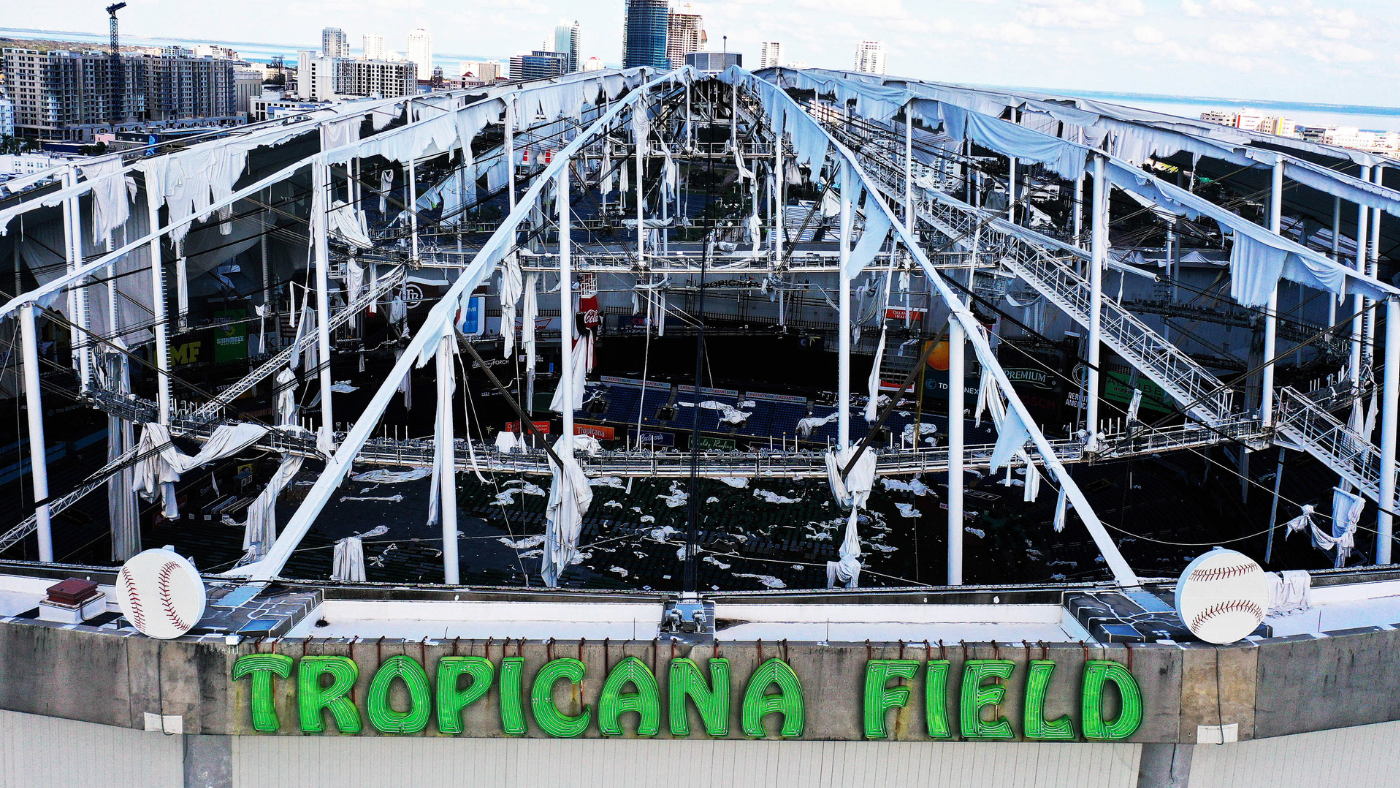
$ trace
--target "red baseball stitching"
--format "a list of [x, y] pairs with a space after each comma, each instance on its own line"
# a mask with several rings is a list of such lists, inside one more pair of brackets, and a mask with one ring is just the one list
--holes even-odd
[[135, 584], [129, 572], [123, 570], [121, 574], [124, 593], [131, 609], [133, 623], [138, 630], [145, 630], [144, 613], [136, 591]]
[[187, 632], [191, 627], [186, 624], [175, 609], [171, 595], [170, 580], [174, 572], [179, 570], [179, 566], [174, 562], [166, 562], [159, 571], [158, 586], [162, 607], [169, 620], [178, 628]]
[[1194, 570], [1190, 579], [1198, 581], [1209, 581], [1227, 579], [1244, 575], [1259, 570], [1256, 564], [1243, 564], [1217, 568]]
[[1258, 604], [1247, 600], [1233, 600], [1226, 602], [1218, 603], [1207, 608], [1193, 618], [1191, 626], [1193, 630], [1197, 628], [1206, 621], [1223, 614], [1239, 612], [1246, 612], [1261, 620], [1265, 614]]

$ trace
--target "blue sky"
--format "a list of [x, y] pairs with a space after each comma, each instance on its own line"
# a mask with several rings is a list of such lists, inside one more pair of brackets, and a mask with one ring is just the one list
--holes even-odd
[[[1400, 4], [1392, 0], [732, 0], [693, 3], [693, 10], [704, 15], [714, 50], [726, 34], [731, 48], [755, 60], [762, 40], [783, 41], [787, 59], [815, 66], [850, 68], [855, 45], [863, 38], [883, 39], [890, 48], [889, 73], [968, 83], [1392, 106], [1400, 104]], [[432, 33], [437, 51], [499, 57], [539, 46], [562, 15], [582, 22], [584, 55], [620, 61], [624, 0], [291, 0], [272, 4], [203, 0], [130, 0], [122, 15], [123, 29], [133, 34], [318, 45], [321, 26], [341, 26], [357, 48], [363, 32], [383, 33], [388, 46], [402, 50], [408, 30], [422, 26]], [[105, 30], [104, 0], [48, 0], [7, 3], [3, 25], [98, 32]]]

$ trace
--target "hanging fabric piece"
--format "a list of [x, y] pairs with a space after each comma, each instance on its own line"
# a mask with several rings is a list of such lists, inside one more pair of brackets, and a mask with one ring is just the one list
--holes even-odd
[[1025, 477], [1023, 502], [1033, 502], [1038, 499], [1042, 479], [1042, 475], [1034, 462], [1027, 453], [1023, 453], [1022, 457], [1025, 462]]
[[125, 224], [130, 215], [131, 202], [135, 195], [136, 181], [130, 176], [117, 176], [125, 167], [118, 153], [85, 164], [78, 169], [86, 180], [92, 182], [92, 223], [91, 234], [94, 245], [110, 240], [112, 230]]
[[1063, 532], [1066, 524], [1067, 506], [1067, 498], [1065, 488], [1061, 487], [1058, 494], [1053, 526], [1056, 533]]
[[374, 246], [373, 240], [369, 238], [361, 227], [357, 213], [344, 201], [335, 200], [327, 214], [328, 226], [330, 233], [354, 248], [369, 249]]
[[364, 269], [355, 257], [351, 256], [346, 261], [346, 302], [352, 302], [360, 296], [364, 283]]
[[558, 386], [551, 401], [549, 409], [557, 413], [565, 413], [565, 406], [574, 411], [581, 410], [583, 406], [586, 369], [588, 362], [588, 342], [581, 337], [573, 341], [571, 368], [573, 380], [572, 385], [572, 398], [573, 402], [566, 405], [564, 398], [565, 394], [563, 385]]
[[[888, 216], [878, 206], [874, 200], [869, 200], [865, 217], [865, 227], [860, 239], [850, 254], [845, 272], [846, 277], [855, 279], [863, 269], [872, 264], [883, 246], [892, 226]], [[853, 211], [856, 196], [852, 196]]]
[[[547, 524], [543, 549], [541, 573], [546, 587], [557, 587], [560, 576], [575, 558], [582, 529], [582, 520], [591, 504], [593, 495], [589, 481], [571, 451], [564, 451], [560, 457], [565, 467], [558, 467], [551, 456], [548, 461], [553, 476], [546, 511]], [[560, 443], [568, 444], [570, 436], [564, 436]]]
[[868, 400], [865, 406], [864, 413], [865, 420], [873, 424], [878, 416], [878, 399], [880, 395], [880, 370], [887, 338], [884, 320], [882, 324], [881, 331], [870, 373], [868, 380]]
[[840, 472], [850, 460], [856, 449], [849, 447], [841, 450], [829, 450], [825, 458], [830, 488], [839, 505], [850, 510], [843, 542], [838, 552], [840, 560], [828, 563], [829, 587], [839, 580], [847, 588], [856, 588], [861, 567], [860, 558], [861, 552], [857, 526], [860, 509], [866, 506], [876, 477], [876, 459], [873, 452], [867, 451], [862, 453], [848, 475], [843, 479]]
[[[442, 363], [438, 363], [436, 378], [437, 387], [436, 424], [434, 436], [433, 472], [431, 478], [428, 523], [431, 527], [442, 523], [442, 504], [441, 483], [444, 469], [455, 463], [455, 441], [445, 440], [445, 436], [452, 431], [453, 402], [456, 389], [455, 357], [451, 368], [444, 369]], [[455, 327], [448, 323], [443, 335], [454, 338]], [[434, 351], [434, 358], [441, 343], [440, 339], [428, 342]], [[451, 341], [451, 351], [454, 356], [459, 351], [456, 342]], [[420, 359], [419, 368], [423, 366]]]
[[993, 426], [1000, 429], [1005, 417], [1006, 411], [1001, 392], [994, 377], [988, 368], [984, 366], [982, 372], [974, 417], [976, 426], [981, 427], [981, 417], [984, 410], [989, 410]]
[[[1335, 488], [1334, 489], [1331, 540], [1329, 546], [1336, 548], [1336, 567], [1341, 568], [1355, 547], [1355, 532], [1366, 503], [1365, 499], [1357, 495]], [[1318, 544], [1323, 550], [1328, 548]]]
[[535, 335], [537, 315], [538, 311], [537, 306], [538, 272], [531, 272], [526, 275], [524, 283], [524, 297], [522, 317], [522, 344], [526, 352], [527, 360], [526, 369], [531, 371], [535, 369], [536, 352], [536, 342]]
[[379, 208], [380, 215], [386, 214], [387, 209], [387, 195], [392, 188], [395, 178], [395, 171], [391, 168], [387, 168], [381, 172], [380, 181]]
[[188, 323], [189, 300], [188, 261], [184, 254], [184, 244], [183, 240], [175, 242], [177, 291], [177, 316], [179, 324], [183, 326]]
[[298, 406], [296, 397], [297, 379], [291, 365], [295, 360], [298, 354], [293, 353], [288, 367], [279, 371], [275, 378], [275, 397], [278, 426], [293, 427], [297, 425], [297, 418]]
[[154, 501], [157, 487], [163, 488], [166, 516], [172, 519], [180, 516], [174, 498], [174, 483], [179, 481], [182, 474], [200, 466], [236, 454], [259, 440], [268, 432], [267, 428], [254, 424], [220, 425], [193, 457], [184, 454], [172, 444], [168, 428], [158, 423], [146, 423], [137, 446], [138, 454], [144, 458], [135, 465], [133, 489], [148, 501]]
[[244, 525], [243, 548], [246, 556], [252, 560], [262, 560], [277, 537], [276, 505], [278, 497], [292, 481], [301, 468], [303, 459], [300, 455], [284, 454], [281, 463], [268, 484], [249, 507]]
[[1139, 419], [1139, 411], [1143, 395], [1143, 393], [1139, 388], [1134, 388], [1132, 397], [1127, 412], [1127, 421], [1136, 423]]
[[1008, 410], [1001, 424], [998, 428], [998, 438], [993, 450], [990, 460], [990, 471], [995, 472], [1003, 466], [1007, 464], [1014, 454], [1022, 450], [1025, 444], [1030, 438], [1030, 434], [1019, 413], [1015, 408]]
[[741, 181], [749, 181], [755, 178], [754, 172], [746, 167], [743, 155], [740, 147], [736, 147], [734, 152], [735, 154], [735, 162], [739, 177]]
[[503, 358], [510, 358], [515, 348], [516, 307], [523, 290], [521, 267], [517, 253], [508, 254], [502, 261], [499, 293], [501, 314], [500, 327], [503, 343]]
[[338, 540], [335, 544], [333, 554], [333, 565], [332, 580], [340, 582], [361, 582], [366, 581], [365, 564], [362, 541], [359, 536], [351, 536]]

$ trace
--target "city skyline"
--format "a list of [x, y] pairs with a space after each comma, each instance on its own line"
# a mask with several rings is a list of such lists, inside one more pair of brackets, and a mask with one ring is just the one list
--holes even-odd
[[[693, 12], [704, 16], [712, 43], [728, 34], [729, 50], [743, 52], [757, 65], [763, 40], [782, 40], [785, 60], [830, 68], [849, 68], [853, 49], [864, 39], [885, 41], [889, 52], [888, 74], [975, 84], [1034, 86], [1048, 88], [1400, 107], [1400, 56], [1383, 45], [1400, 27], [1400, 13], [1376, 0], [1348, 0], [1321, 7], [1312, 0], [1286, 0], [1267, 8], [1251, 0], [1166, 0], [1149, 5], [1140, 0], [956, 0], [926, 11], [902, 0], [875, 0], [856, 12], [832, 0], [799, 0], [783, 6], [749, 0], [724, 3], [693, 3]], [[439, 0], [352, 0], [334, 5], [298, 1], [287, 7], [277, 36], [231, 9], [209, 7], [197, 19], [178, 12], [175, 0], [138, 0], [122, 14], [124, 34], [211, 40], [216, 29], [227, 42], [254, 42], [310, 48], [326, 26], [340, 27], [357, 44], [365, 32], [383, 35], [387, 41], [404, 41], [412, 28], [425, 27], [434, 38], [434, 49], [472, 59], [508, 59], [511, 53], [535, 48], [541, 35], [540, 15], [566, 15], [590, 31], [579, 58], [598, 57], [610, 66], [621, 63], [624, 0], [506, 0], [485, 12], [462, 12]], [[14, 27], [101, 33], [101, 8], [75, 0], [55, 0], [49, 4], [13, 8], [5, 21]], [[928, 56], [930, 36], [939, 40], [937, 57]], [[814, 14], [828, 21], [813, 26]]]

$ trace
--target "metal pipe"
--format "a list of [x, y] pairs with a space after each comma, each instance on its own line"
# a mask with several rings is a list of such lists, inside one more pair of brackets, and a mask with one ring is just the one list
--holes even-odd
[[1400, 301], [1391, 296], [1386, 303], [1386, 328], [1382, 396], [1381, 458], [1376, 560], [1379, 565], [1391, 563], [1393, 522], [1391, 513], [1394, 509], [1396, 496], [1396, 473], [1397, 429], [1400, 425], [1396, 406], [1400, 400]]
[[[1366, 273], [1374, 279], [1378, 273], [1378, 265], [1381, 224], [1381, 210], [1371, 210], [1370, 247], [1369, 262]], [[1376, 332], [1376, 325], [1379, 314], [1378, 310], [1368, 309], [1365, 318], [1364, 354], [1368, 363], [1373, 363], [1376, 350], [1375, 336]], [[1383, 183], [1383, 164], [1376, 164], [1372, 173], [1372, 181], [1379, 186]]]
[[574, 414], [573, 403], [576, 397], [573, 391], [574, 374], [573, 369], [573, 335], [576, 322], [572, 288], [570, 225], [569, 169], [566, 165], [559, 172], [556, 182], [559, 234], [561, 341], [561, 374], [560, 385], [563, 390], [562, 433], [557, 442], [563, 455], [572, 457], [574, 428]]
[[[1271, 290], [1265, 311], [1264, 328], [1264, 344], [1263, 355], [1266, 360], [1262, 375], [1260, 414], [1261, 422], [1266, 426], [1273, 422], [1275, 363], [1274, 359], [1277, 341], [1277, 319], [1279, 286], [1277, 281]], [[1270, 196], [1270, 231], [1276, 234], [1281, 234], [1281, 216], [1283, 195], [1284, 167], [1283, 156], [1277, 156], [1273, 166]]]
[[504, 138], [505, 151], [507, 166], [509, 205], [511, 210], [515, 208], [517, 200], [516, 193], [516, 172], [514, 140], [515, 110], [516, 96], [512, 94], [506, 98]]
[[[1333, 198], [1333, 210], [1331, 230], [1332, 237], [1331, 242], [1331, 256], [1334, 262], [1339, 262], [1340, 254], [1341, 210], [1341, 199], [1338, 195]], [[1328, 326], [1337, 326], [1336, 314], [1337, 306], [1337, 299], [1335, 295], [1329, 293], [1327, 298], [1328, 304]]]
[[1105, 180], [1105, 160], [1102, 155], [1094, 154], [1094, 177], [1091, 222], [1090, 298], [1089, 330], [1087, 354], [1088, 367], [1086, 388], [1087, 400], [1085, 427], [1093, 444], [1098, 431], [1099, 379], [1101, 336], [1102, 274], [1107, 262], [1108, 247], [1107, 186]]
[[35, 320], [35, 305], [31, 302], [23, 305], [20, 311], [20, 320], [24, 386], [28, 419], [31, 469], [35, 502], [39, 502], [35, 510], [39, 557], [40, 562], [50, 562], [54, 561], [50, 523], [49, 493], [46, 468], [47, 456], [43, 422], [43, 409], [40, 390], [39, 364]]
[[912, 127], [913, 121], [911, 109], [912, 109], [912, 101], [905, 105], [905, 207], [905, 222], [912, 232], [915, 227], [913, 216], [913, 160]]
[[964, 475], [963, 471], [964, 451], [964, 366], [965, 336], [963, 327], [956, 318], [949, 321], [948, 390], [948, 464], [947, 585], [959, 585], [963, 584], [963, 529]]
[[642, 98], [633, 108], [633, 113], [641, 113], [639, 119], [644, 122], [640, 126], [634, 118], [634, 137], [636, 176], [636, 196], [638, 265], [645, 266], [645, 248], [646, 230], [644, 224], [644, 201], [643, 174], [645, 166], [644, 152], [649, 136], [641, 133], [647, 119], [646, 92], [642, 87]]
[[[455, 472], [455, 454], [453, 398], [449, 393], [446, 403], [439, 403], [436, 440], [446, 444], [446, 460], [440, 466], [439, 490], [440, 516], [443, 540], [444, 583], [454, 586], [460, 582], [457, 528], [457, 510]], [[437, 375], [449, 382], [445, 385], [439, 382], [439, 392], [452, 392], [455, 375], [455, 364], [453, 342], [454, 330], [441, 337], [437, 353]]]
[[[1352, 339], [1350, 363], [1351, 379], [1354, 385], [1359, 385], [1362, 366], [1362, 342], [1364, 330], [1365, 298], [1358, 294], [1353, 297]], [[1358, 218], [1357, 223], [1355, 269], [1358, 273], [1364, 274], [1367, 266], [1367, 250], [1369, 221], [1368, 206], [1358, 203]], [[1371, 167], [1363, 164], [1360, 176], [1361, 180], [1368, 181], [1370, 177]]]
[[[91, 379], [91, 346], [88, 339], [90, 326], [87, 291], [81, 279], [70, 288], [70, 302], [74, 323], [71, 329], [71, 350], [79, 370], [81, 389], [88, 390]], [[70, 273], [84, 262], [80, 197], [76, 194], [64, 201], [64, 210], [67, 269]], [[74, 167], [68, 167], [64, 170], [62, 182], [65, 189], [76, 185], [77, 177]]]
[[[160, 236], [158, 233], [150, 239], [149, 252], [152, 275], [152, 294], [153, 300], [156, 366], [157, 370], [157, 405], [159, 423], [168, 426], [170, 422], [170, 407], [168, 335], [165, 283]], [[152, 233], [159, 228], [159, 206], [147, 174], [147, 200], [149, 227]]]
[[314, 243], [315, 277], [317, 304], [318, 361], [322, 418], [320, 442], [326, 447], [334, 446], [334, 433], [330, 330], [329, 292], [328, 271], [329, 265], [327, 204], [330, 198], [330, 170], [326, 164], [318, 162], [313, 165], [313, 188], [317, 191], [312, 201], [313, 209], [311, 220]]
[[[418, 228], [416, 172], [415, 163], [411, 157], [407, 164], [406, 173], [408, 184], [409, 197], [406, 210], [408, 211], [409, 217], [411, 240], [411, 258], [415, 263], [420, 259]], [[325, 199], [329, 201], [331, 195], [326, 195]]]
[[[850, 253], [850, 243], [853, 225], [853, 213], [852, 196], [846, 186], [857, 182], [855, 178], [843, 176], [843, 187], [840, 195], [839, 278], [838, 361], [838, 387], [837, 398], [838, 428], [838, 451], [844, 451], [850, 446], [850, 369], [851, 339], [850, 310], [851, 282], [846, 270]], [[852, 167], [848, 161], [843, 167]]]

